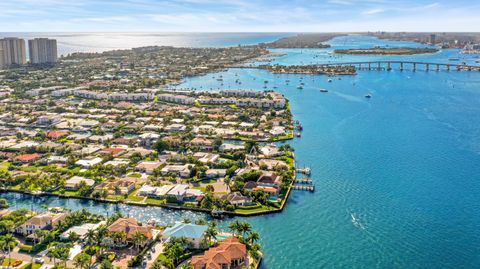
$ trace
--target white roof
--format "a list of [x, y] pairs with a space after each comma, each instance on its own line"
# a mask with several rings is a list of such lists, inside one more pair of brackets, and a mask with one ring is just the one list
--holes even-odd
[[160, 196], [164, 196], [165, 195], [175, 186], [173, 185], [163, 185], [165, 186], [157, 187], [157, 188], [155, 193]]
[[71, 185], [75, 185], [83, 181], [89, 186], [93, 186], [95, 183], [95, 181], [91, 179], [89, 179], [82, 177], [78, 176], [74, 176], [66, 181], [66, 184]]
[[74, 226], [70, 228], [60, 235], [61, 238], [68, 238], [68, 237], [71, 232], [73, 232], [82, 237], [90, 230], [94, 230], [98, 228], [101, 225], [107, 223], [104, 221], [94, 224], [90, 223], [88, 223], [77, 226]]
[[86, 167], [89, 167], [98, 164], [102, 162], [102, 158], [96, 157], [97, 158], [90, 159], [86, 159], [78, 160], [75, 164]]
[[166, 194], [171, 195], [184, 195], [189, 187], [189, 185], [183, 184], [176, 184], [178, 185], [174, 185], [174, 187]]

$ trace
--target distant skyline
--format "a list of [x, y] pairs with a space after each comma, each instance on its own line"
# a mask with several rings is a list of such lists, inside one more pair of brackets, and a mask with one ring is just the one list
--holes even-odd
[[376, 0], [329, 0], [321, 1], [293, 0], [289, 1], [267, 0], [250, 1], [246, 0], [77, 0], [73, 1], [55, 0], [1, 0], [0, 5], [0, 32], [123, 32], [127, 31], [160, 32], [326, 32], [391, 31], [435, 31], [439, 32], [466, 31], [479, 31], [480, 19], [480, 2], [461, 0], [454, 1], [444, 0], [433, 1], [417, 0], [396, 1]]

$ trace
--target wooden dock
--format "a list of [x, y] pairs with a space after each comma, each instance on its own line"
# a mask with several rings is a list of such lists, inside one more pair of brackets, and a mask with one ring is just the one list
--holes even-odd
[[293, 184], [292, 189], [297, 190], [307, 191], [314, 192], [315, 190], [315, 186], [313, 185], [294, 185]]
[[301, 173], [306, 175], [310, 175], [311, 173], [311, 169], [308, 167], [300, 167], [302, 168], [297, 168], [296, 171], [297, 173]]
[[303, 184], [313, 184], [313, 180], [309, 178], [299, 178], [301, 179], [296, 179], [295, 178], [294, 183]]

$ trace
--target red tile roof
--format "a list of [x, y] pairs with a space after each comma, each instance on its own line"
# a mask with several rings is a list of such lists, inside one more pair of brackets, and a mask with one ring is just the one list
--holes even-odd
[[49, 131], [46, 133], [46, 137], [49, 138], [51, 138], [56, 139], [66, 135], [68, 134], [66, 132], [56, 131]]
[[191, 262], [194, 268], [195, 269], [199, 269], [203, 268], [210, 269], [218, 269], [222, 268], [220, 264], [230, 264], [234, 260], [239, 260], [243, 258], [243, 260], [247, 260], [247, 250], [245, 245], [239, 242], [239, 240], [235, 237], [232, 236], [219, 243], [219, 245], [206, 251], [203, 255], [193, 256]]
[[35, 153], [31, 154], [25, 154], [19, 155], [15, 157], [16, 160], [26, 162], [34, 160], [42, 156], [42, 155], [38, 153]]

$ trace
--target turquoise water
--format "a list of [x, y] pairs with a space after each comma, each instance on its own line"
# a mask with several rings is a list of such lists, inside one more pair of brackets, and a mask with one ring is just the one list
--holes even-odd
[[[330, 84], [325, 76], [309, 75], [275, 75], [263, 70], [247, 69], [233, 69], [221, 72], [225, 88], [263, 89], [263, 80], [270, 80], [269, 87], [275, 87], [289, 98], [293, 114], [304, 126], [302, 137], [292, 141], [299, 164], [312, 166], [316, 193], [293, 191], [284, 213], [247, 219], [261, 235], [265, 256], [263, 268], [478, 268], [480, 261], [480, 72], [362, 71], [356, 76], [336, 78]], [[167, 224], [184, 217], [197, 218], [202, 214], [170, 211], [158, 208], [140, 208], [124, 206], [103, 205], [75, 200], [43, 199], [26, 199], [14, 194], [2, 194], [17, 206], [38, 206], [42, 203], [61, 204], [75, 208], [85, 207], [96, 212], [122, 211], [145, 220], [154, 217]], [[379, 58], [428, 59], [434, 62], [447, 61], [452, 57], [459, 57], [474, 63], [477, 55], [460, 55], [458, 50], [444, 50], [433, 55], [381, 57], [361, 56], [344, 56], [339, 59], [331, 57], [328, 53], [331, 49], [318, 50], [281, 50], [289, 54], [274, 61], [279, 63], [296, 64], [312, 61], [346, 61]], [[345, 37], [332, 40], [333, 47], [366, 46], [387, 42], [391, 46], [403, 46], [403, 42], [381, 41], [368, 37]], [[219, 88], [221, 84], [210, 75], [188, 78], [179, 88]], [[305, 84], [303, 91], [296, 89], [302, 76]], [[319, 88], [327, 88], [329, 93], [320, 93]], [[372, 93], [372, 99], [363, 98], [366, 93]], [[242, 85], [234, 84], [237, 77], [242, 81]], [[291, 81], [289, 86], [284, 83], [287, 79]]]
[[[288, 75], [275, 75], [263, 70], [237, 70], [222, 71], [224, 87], [252, 89], [262, 89], [264, 80], [270, 81], [269, 87], [275, 86], [290, 99], [293, 114], [305, 126], [302, 138], [293, 140], [298, 163], [312, 166], [316, 193], [294, 192], [283, 214], [249, 219], [261, 233], [265, 250], [265, 264], [267, 268], [471, 268], [480, 266], [480, 73], [455, 72], [367, 71], [329, 83], [326, 76]], [[375, 39], [367, 37], [336, 38], [331, 42], [334, 48], [323, 50], [281, 50], [289, 54], [273, 62], [285, 64], [297, 64], [312, 61], [350, 61], [380, 58], [417, 59], [443, 62], [452, 56], [466, 58], [457, 50], [444, 50], [433, 55], [382, 57], [360, 56], [345, 56], [334, 60], [326, 53], [335, 48], [335, 44], [365, 46], [372, 44]], [[218, 88], [220, 83], [209, 76], [188, 78], [180, 87]], [[305, 85], [303, 90], [296, 89], [302, 76]], [[362, 96], [370, 92], [374, 98], [366, 99]], [[235, 85], [235, 78], [240, 78], [242, 85]], [[328, 89], [328, 93], [319, 92], [320, 87]], [[389, 42], [403, 47], [404, 42]], [[288, 79], [292, 82], [288, 86], [283, 82]]]
[[66, 55], [73, 52], [101, 52], [109, 50], [122, 49], [127, 49], [146, 46], [155, 46], [198, 47], [218, 47], [254, 44], [273, 41], [292, 34], [282, 33], [177, 33], [173, 32], [141, 33], [136, 32], [132, 33], [125, 32], [107, 33], [98, 32], [86, 33], [7, 33], [0, 33], [0, 38], [5, 37], [18, 37], [26, 39], [41, 37], [57, 39], [59, 55]]

